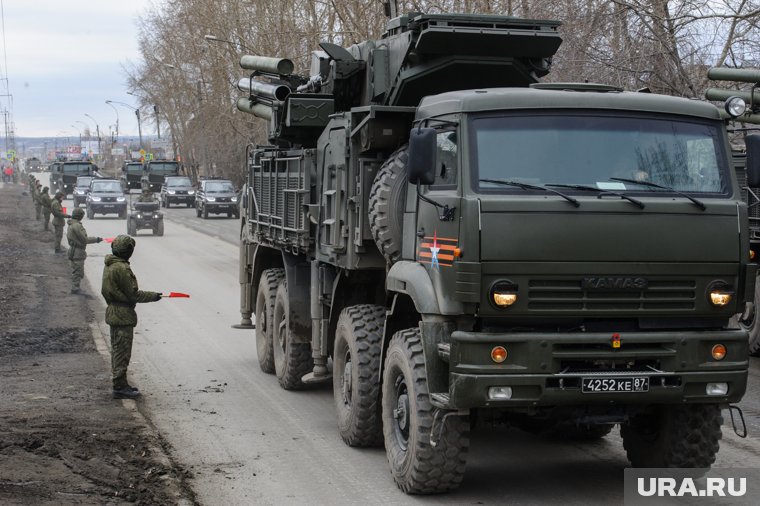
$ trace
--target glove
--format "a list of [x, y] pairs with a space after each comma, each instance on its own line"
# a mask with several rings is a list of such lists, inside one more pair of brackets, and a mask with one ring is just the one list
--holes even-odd
[[162, 297], [160, 293], [158, 293], [157, 292], [155, 301], [157, 301], [161, 300]]
[[97, 239], [97, 243], [99, 243], [103, 241], [103, 238], [102, 237], [98, 237]]

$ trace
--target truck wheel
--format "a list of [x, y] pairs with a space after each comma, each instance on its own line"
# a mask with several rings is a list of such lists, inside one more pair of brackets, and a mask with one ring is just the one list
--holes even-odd
[[282, 280], [277, 289], [273, 318], [273, 354], [276, 374], [282, 389], [291, 390], [303, 388], [302, 377], [313, 369], [313, 362], [310, 343], [298, 343], [294, 342], [292, 333], [290, 332], [288, 323], [289, 305], [286, 280]]
[[343, 309], [337, 323], [333, 356], [333, 390], [340, 434], [346, 444], [359, 447], [380, 446], [382, 442], [382, 423], [379, 406], [379, 378], [382, 337], [385, 315], [385, 307], [373, 305], [357, 305]]
[[372, 186], [369, 199], [369, 219], [371, 232], [377, 246], [388, 262], [393, 263], [401, 257], [402, 227], [407, 184], [406, 168], [408, 161], [408, 146], [403, 146], [391, 155], [378, 171]]
[[469, 417], [452, 415], [444, 418], [438, 417], [436, 426], [437, 444], [434, 448], [429, 442], [434, 419], [434, 409], [429, 400], [423, 351], [419, 328], [410, 328], [395, 333], [387, 349], [382, 386], [382, 418], [385, 447], [393, 478], [400, 489], [406, 493], [415, 494], [441, 493], [456, 489], [463, 479], [469, 445]]
[[719, 448], [719, 441], [722, 436], [721, 429], [722, 419], [720, 407], [716, 404], [694, 404], [690, 405], [657, 406], [653, 413], [635, 416], [626, 424], [621, 425], [621, 434], [628, 459], [634, 467], [643, 467], [672, 468], [676, 467], [693, 468], [709, 468], [714, 461]]
[[278, 286], [285, 277], [284, 269], [267, 269], [262, 274], [257, 290], [255, 314], [256, 318], [256, 330], [255, 328], [257, 354], [260, 367], [263, 372], [271, 374], [275, 372], [273, 342], [273, 318], [276, 295]]
[[752, 310], [747, 315], [747, 313], [739, 315], [738, 322], [741, 328], [747, 331], [749, 335], [749, 351], [752, 356], [760, 356], [760, 324], [757, 317], [757, 313], [760, 308], [760, 285], [756, 287], [754, 295], [754, 302]]

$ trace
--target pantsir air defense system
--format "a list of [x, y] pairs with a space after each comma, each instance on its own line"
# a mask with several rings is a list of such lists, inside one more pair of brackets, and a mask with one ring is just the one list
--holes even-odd
[[[724, 122], [712, 104], [591, 84], [541, 84], [561, 41], [557, 22], [499, 16], [413, 13], [390, 19], [384, 37], [343, 48], [325, 42], [314, 52], [309, 76], [298, 76], [290, 60], [245, 55], [239, 63], [250, 73], [240, 81], [239, 109], [268, 121], [268, 145], [247, 147], [247, 182], [241, 200], [240, 284], [242, 328], [255, 328], [259, 365], [289, 391], [313, 382], [332, 380], [339, 432], [349, 446], [385, 445], [392, 476], [404, 493], [437, 493], [455, 489], [463, 480], [470, 435], [485, 419], [505, 421], [529, 430], [587, 440], [603, 437], [619, 424], [629, 461], [638, 467], [709, 467], [714, 461], [721, 435], [721, 408], [739, 401], [747, 388], [747, 330], [730, 328], [729, 319], [752, 299], [756, 267], [750, 262], [747, 214], [734, 173]], [[748, 170], [757, 173], [757, 160], [750, 155]]]

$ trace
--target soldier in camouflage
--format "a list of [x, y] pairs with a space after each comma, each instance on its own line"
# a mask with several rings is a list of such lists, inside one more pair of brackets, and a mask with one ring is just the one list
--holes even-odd
[[52, 201], [49, 195], [48, 190], [50, 190], [46, 186], [42, 188], [39, 199], [41, 205], [43, 216], [43, 220], [44, 230], [49, 230], [50, 217], [52, 210]]
[[81, 281], [84, 276], [84, 264], [87, 256], [86, 249], [87, 244], [98, 243], [102, 241], [102, 237], [89, 237], [84, 227], [81, 222], [85, 214], [82, 209], [77, 208], [72, 211], [71, 218], [68, 223], [67, 234], [67, 239], [69, 246], [68, 257], [70, 261], [72, 270], [72, 281], [71, 294], [80, 294], [80, 285]]
[[32, 190], [33, 192], [33, 197], [35, 208], [36, 216], [36, 220], [40, 221], [41, 217], [42, 205], [40, 200], [41, 190], [41, 183], [37, 180]]
[[106, 315], [106, 322], [110, 327], [112, 362], [113, 397], [119, 399], [125, 398], [134, 399], [140, 395], [139, 391], [127, 383], [127, 370], [131, 355], [134, 328], [137, 322], [136, 303], [154, 302], [161, 299], [161, 293], [139, 290], [137, 281], [130, 267], [129, 260], [134, 250], [135, 240], [126, 235], [119, 235], [112, 243], [112, 255], [106, 255], [101, 292], [107, 304]]
[[65, 251], [61, 246], [61, 242], [63, 237], [63, 229], [65, 225], [65, 219], [72, 217], [64, 212], [62, 202], [65, 196], [63, 192], [57, 191], [51, 205], [51, 210], [53, 217], [53, 223], [55, 236], [54, 245], [54, 251], [57, 253], [61, 253]]

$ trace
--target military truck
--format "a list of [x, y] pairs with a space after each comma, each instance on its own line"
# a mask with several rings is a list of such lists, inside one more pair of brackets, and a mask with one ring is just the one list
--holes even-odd
[[179, 162], [171, 160], [153, 160], [145, 163], [143, 167], [143, 173], [141, 181], [148, 184], [153, 193], [159, 192], [167, 176], [175, 176], [180, 175], [180, 166]]
[[[739, 144], [733, 152], [734, 168], [744, 201], [748, 206], [749, 231], [751, 252], [756, 262], [760, 257], [760, 180], [752, 178], [747, 165], [747, 156], [751, 149], [760, 150], [760, 127], [751, 126], [760, 124], [760, 93], [753, 92], [760, 84], [760, 69], [741, 69], [718, 67], [708, 70], [708, 78], [714, 81], [733, 81], [745, 86], [751, 85], [751, 92], [743, 91], [737, 89], [709, 88], [705, 95], [708, 100], [723, 102], [724, 108], [721, 112], [723, 117], [734, 124], [731, 133], [735, 135]], [[755, 294], [752, 301], [738, 317], [738, 324], [747, 330], [749, 335], [749, 352], [755, 356], [760, 356], [760, 320], [756, 316], [757, 309], [760, 305], [760, 287], [756, 284]], [[750, 127], [742, 127], [743, 123]]]
[[[290, 60], [246, 55], [239, 62], [251, 74], [239, 81], [239, 109], [268, 121], [268, 144], [247, 146], [247, 181], [242, 200], [240, 256], [241, 328], [254, 328], [259, 366], [288, 391], [316, 382], [332, 381], [339, 434], [351, 446], [384, 445], [394, 482], [406, 493], [438, 493], [455, 489], [462, 480], [474, 421], [496, 420], [569, 438], [599, 439], [619, 425], [627, 457], [635, 467], [709, 467], [714, 461], [721, 435], [721, 408], [739, 401], [747, 389], [747, 331], [730, 328], [729, 321], [753, 296], [756, 267], [750, 262], [747, 210], [731, 167], [730, 149], [720, 112], [712, 104], [647, 93], [626, 92], [606, 85], [541, 83], [560, 44], [559, 22], [499, 16], [413, 13], [391, 18], [383, 38], [343, 48], [325, 42], [314, 52], [310, 76], [298, 76]], [[758, 160], [750, 156], [748, 171], [758, 173]]]
[[51, 165], [51, 170], [50, 181], [52, 193], [60, 191], [67, 195], [72, 194], [76, 185], [77, 176], [85, 176], [100, 177], [99, 168], [93, 162], [85, 161], [63, 161]]
[[121, 174], [120, 179], [122, 187], [128, 192], [132, 189], [140, 189], [143, 176], [143, 163], [138, 161], [130, 161], [124, 163], [121, 168]]

